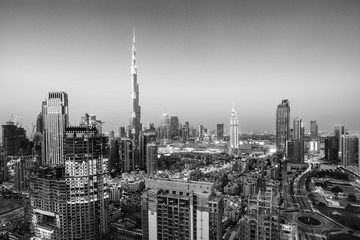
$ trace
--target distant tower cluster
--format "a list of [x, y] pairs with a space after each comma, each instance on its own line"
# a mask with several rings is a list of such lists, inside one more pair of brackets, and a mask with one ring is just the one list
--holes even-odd
[[132, 78], [131, 93], [130, 95], [131, 99], [130, 123], [129, 126], [129, 137], [135, 141], [137, 143], [140, 132], [142, 130], [141, 117], [141, 108], [139, 104], [139, 86], [137, 82], [137, 71], [136, 58], [135, 37], [135, 29], [133, 35], [132, 53], [132, 57], [131, 74]]
[[277, 150], [283, 152], [285, 151], [286, 143], [286, 141], [290, 139], [290, 108], [289, 101], [286, 99], [281, 101], [283, 102], [277, 106], [276, 117], [276, 142]]
[[233, 149], [237, 149], [238, 147], [239, 141], [239, 137], [238, 122], [237, 113], [235, 109], [236, 108], [233, 108], [230, 120], [230, 148]]

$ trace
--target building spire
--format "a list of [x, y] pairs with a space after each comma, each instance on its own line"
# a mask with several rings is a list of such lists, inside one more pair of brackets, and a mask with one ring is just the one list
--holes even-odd
[[133, 75], [137, 75], [136, 57], [136, 53], [135, 40], [135, 28], [133, 28], [133, 35], [132, 50], [132, 58], [131, 73]]

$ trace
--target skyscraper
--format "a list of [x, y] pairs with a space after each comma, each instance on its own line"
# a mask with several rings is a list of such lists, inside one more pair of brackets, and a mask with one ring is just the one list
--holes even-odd
[[148, 176], [153, 176], [158, 170], [158, 165], [157, 150], [157, 146], [155, 142], [151, 142], [153, 143], [148, 143], [146, 146], [146, 158], [147, 172]]
[[313, 121], [315, 120], [311, 121], [310, 122], [310, 132], [311, 138], [316, 139], [314, 138], [318, 138], [318, 128], [317, 121]]
[[26, 137], [26, 132], [24, 128], [20, 127], [12, 121], [8, 121], [5, 125], [2, 125], [2, 134], [3, 146], [5, 150], [6, 155], [9, 156], [17, 156], [21, 155], [20, 151], [23, 150], [21, 145], [27, 140]]
[[140, 152], [139, 165], [140, 169], [145, 170], [147, 167], [146, 159], [147, 157], [147, 144], [156, 141], [156, 134], [154, 130], [146, 130], [146, 131], [140, 134], [139, 145], [139, 154]]
[[135, 168], [135, 150], [134, 141], [128, 138], [121, 138], [120, 141], [119, 151], [120, 153], [120, 165], [123, 173], [124, 172], [129, 172], [134, 170]]
[[342, 164], [345, 166], [351, 166], [360, 167], [359, 162], [359, 137], [354, 135], [342, 135], [341, 139], [341, 143], [342, 155], [341, 154]]
[[277, 106], [276, 117], [276, 142], [277, 150], [284, 152], [285, 151], [286, 141], [290, 139], [290, 108], [289, 101], [286, 99], [281, 101], [283, 102]]
[[223, 140], [224, 134], [224, 125], [222, 122], [221, 124], [217, 124], [217, 132], [216, 130], [217, 139], [218, 141]]
[[341, 139], [342, 135], [346, 134], [345, 133], [345, 129], [343, 125], [335, 125], [334, 128], [334, 135], [337, 140], [338, 144], [338, 157], [341, 161], [342, 155], [342, 148]]
[[145, 186], [147, 190], [143, 195], [142, 200], [142, 214], [143, 236], [143, 240], [162, 239], [197, 239], [218, 240], [222, 239], [223, 198], [214, 193], [215, 188], [214, 183], [194, 181], [185, 181], [170, 179], [153, 179], [149, 178], [145, 180]]
[[141, 118], [141, 108], [139, 104], [139, 86], [137, 82], [137, 71], [136, 58], [135, 37], [135, 28], [133, 34], [132, 55], [131, 75], [132, 79], [131, 94], [130, 93], [131, 101], [130, 119], [129, 128], [129, 137], [137, 142], [139, 134], [142, 129]]
[[0, 184], [8, 180], [8, 176], [7, 161], [6, 153], [4, 148], [2, 147], [4, 146], [0, 146]]
[[68, 97], [67, 93], [63, 92], [49, 92], [48, 97], [43, 104], [43, 119], [44, 123], [43, 136], [43, 149], [42, 147], [43, 154], [42, 161], [47, 165], [60, 165], [64, 164], [63, 150], [64, 146], [64, 138], [65, 128], [69, 125], [68, 110]]
[[302, 134], [302, 126], [303, 128], [302, 119], [300, 117], [296, 117], [295, 119], [294, 117], [293, 128], [293, 138], [296, 139], [301, 139], [303, 137]]
[[162, 139], [167, 139], [169, 138], [170, 126], [170, 119], [165, 109], [162, 116], [162, 119], [160, 123], [160, 129], [159, 138]]
[[64, 165], [60, 166], [41, 166], [33, 176], [30, 182], [30, 196], [32, 221], [31, 225], [37, 239], [103, 239], [109, 228], [109, 221], [108, 208], [109, 196], [105, 179], [107, 172], [108, 151], [106, 146], [107, 144], [107, 137], [99, 136], [96, 128], [88, 127], [67, 127], [64, 133]]
[[238, 121], [237, 114], [235, 108], [233, 108], [230, 120], [230, 148], [232, 149], [236, 149], [238, 148], [239, 136], [238, 125]]
[[177, 116], [171, 116], [170, 119], [170, 139], [174, 140], [179, 138], [179, 120]]

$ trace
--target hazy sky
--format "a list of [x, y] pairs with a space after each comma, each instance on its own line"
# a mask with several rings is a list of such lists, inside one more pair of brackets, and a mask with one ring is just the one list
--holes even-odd
[[132, 29], [136, 27], [137, 62], [143, 125], [150, 121], [158, 125], [165, 107], [169, 115], [178, 116], [181, 123], [189, 121], [191, 125], [203, 124], [213, 130], [221, 121], [228, 127], [232, 104], [237, 107], [240, 131], [260, 129], [275, 130], [275, 109], [282, 99], [290, 99], [291, 117], [301, 116], [308, 132], [310, 120], [318, 120], [319, 130], [331, 130], [334, 124], [343, 124], [350, 130], [360, 129], [359, 95], [360, 79], [360, 0], [266, 0], [262, 1], [252, 0], [219, 1], [203, 0], [151, 0], [98, 0], [45, 1], [25, 0], [0, 0], [0, 123], [5, 124], [12, 114], [20, 116], [24, 128], [36, 122], [36, 118], [41, 109], [41, 102], [46, 98], [49, 91], [66, 91], [69, 96], [70, 123], [77, 125], [84, 112], [92, 113], [105, 122], [105, 132], [129, 124], [129, 118], [131, 77], [130, 76]]

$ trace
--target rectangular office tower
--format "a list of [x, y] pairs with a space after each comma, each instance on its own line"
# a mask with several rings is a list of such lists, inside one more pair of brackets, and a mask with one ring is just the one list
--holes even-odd
[[41, 166], [30, 182], [31, 222], [31, 227], [35, 234], [35, 239], [54, 239], [58, 240], [73, 239], [83, 239], [92, 240], [103, 239], [109, 228], [109, 221], [108, 208], [109, 196], [105, 179], [107, 172], [108, 151], [107, 142], [107, 137], [97, 136], [97, 129], [88, 127], [68, 127], [65, 132], [66, 136], [64, 139], [64, 166], [53, 166], [47, 167]]
[[143, 240], [168, 239], [186, 239], [190, 240], [203, 239], [213, 240], [222, 238], [222, 227], [223, 203], [223, 198], [214, 194], [214, 184], [209, 182], [204, 182], [186, 181], [166, 179], [146, 179], [145, 184], [147, 191], [143, 194], [142, 205], [142, 213], [143, 235]]
[[283, 102], [277, 106], [276, 117], [276, 142], [277, 150], [280, 151], [284, 152], [285, 150], [286, 145], [286, 141], [290, 139], [290, 108], [289, 101], [286, 99], [281, 101]]
[[69, 123], [68, 110], [68, 97], [67, 93], [63, 92], [49, 92], [48, 97], [43, 103], [42, 109], [43, 119], [43, 158], [43, 164], [50, 165], [63, 165], [63, 150], [64, 144], [63, 142], [66, 125], [67, 127]]

